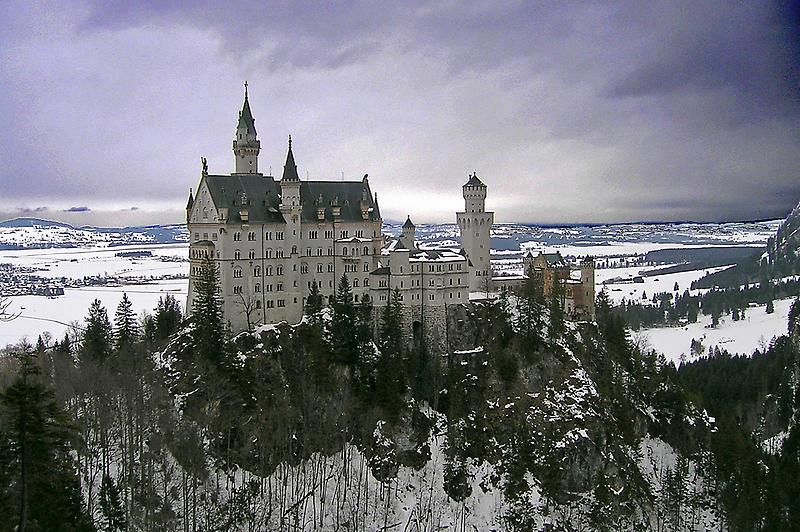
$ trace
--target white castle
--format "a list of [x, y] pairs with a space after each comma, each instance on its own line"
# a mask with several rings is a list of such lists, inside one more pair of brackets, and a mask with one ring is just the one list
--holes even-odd
[[330, 303], [342, 275], [347, 275], [356, 303], [368, 297], [377, 309], [387, 304], [396, 288], [399, 292], [407, 325], [416, 333], [423, 331], [429, 340], [440, 342], [446, 333], [448, 308], [468, 302], [471, 294], [519, 286], [524, 277], [492, 279], [490, 261], [490, 233], [495, 213], [485, 211], [487, 186], [473, 173], [462, 187], [465, 206], [456, 216], [460, 234], [461, 249], [420, 249], [415, 242], [415, 226], [408, 217], [398, 238], [384, 237], [377, 195], [372, 192], [367, 174], [361, 181], [300, 181], [290, 139], [281, 180], [258, 172], [260, 146], [245, 84], [245, 96], [234, 139], [235, 171], [228, 175], [209, 175], [205, 161], [196, 195], [190, 194], [186, 209], [190, 246], [190, 274], [187, 308], [190, 312], [195, 292], [194, 283], [204, 258], [211, 258], [217, 265], [224, 314], [234, 333], [263, 324], [300, 322], [312, 284], [317, 283], [325, 303]]

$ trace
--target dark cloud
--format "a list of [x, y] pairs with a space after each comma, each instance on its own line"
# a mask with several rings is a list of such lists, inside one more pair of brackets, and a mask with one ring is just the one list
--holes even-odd
[[187, 188], [197, 185], [200, 154], [208, 157], [212, 172], [231, 171], [230, 142], [241, 97], [241, 81], [248, 78], [262, 146], [261, 169], [280, 173], [288, 132], [293, 134], [301, 175], [319, 178], [370, 176], [386, 215], [402, 219], [412, 205], [416, 221], [452, 220], [464, 174], [476, 169], [490, 186], [489, 202], [503, 221], [594, 222], [633, 220], [759, 218], [784, 215], [800, 198], [800, 88], [797, 4], [782, 2], [568, 2], [544, 4], [510, 1], [377, 3], [356, 1], [322, 4], [297, 2], [181, 3], [92, 0], [70, 5], [8, 2], [0, 6], [0, 86], [0, 110], [5, 126], [0, 132], [0, 184], [4, 200], [17, 204], [159, 204], [179, 219]]
[[72, 213], [82, 213], [91, 212], [91, 208], [84, 206], [74, 206], [63, 210], [63, 212]]

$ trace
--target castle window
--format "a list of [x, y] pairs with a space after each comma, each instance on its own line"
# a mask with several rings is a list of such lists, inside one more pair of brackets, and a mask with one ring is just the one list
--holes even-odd
[[399, 270], [402, 275], [403, 271], [403, 266], [401, 265], [399, 269]]
[[199, 234], [200, 233], [196, 232], [194, 234], [194, 238], [197, 242], [199, 239]]
[[239, 260], [241, 257], [241, 253], [238, 249], [234, 251], [234, 258], [235, 260]]
[[256, 283], [254, 287], [254, 292], [256, 293], [260, 293], [261, 291], [261, 285], [258, 283]]
[[273, 290], [273, 285], [271, 284], [266, 284], [265, 287], [265, 291], [268, 292], [272, 292]]
[[363, 255], [367, 256], [368, 254], [369, 256], [369, 248], [368, 246], [364, 246], [363, 251]]
[[325, 239], [333, 239], [334, 237], [334, 231], [332, 230], [325, 230], [324, 235]]
[[252, 231], [248, 233], [248, 241], [255, 241], [256, 237], [255, 232]]
[[239, 232], [234, 232], [233, 236], [233, 240], [236, 241], [240, 241], [241, 239], [241, 233]]
[[319, 248], [317, 248], [317, 252], [316, 254], [317, 256], [321, 256], [323, 255], [323, 251], [321, 247]]
[[254, 269], [254, 276], [257, 276], [255, 277], [261, 276], [261, 268], [260, 266], [256, 266]]
[[243, 276], [242, 269], [237, 267], [233, 269], [233, 278], [240, 278]]
[[429, 300], [433, 301], [434, 299], [435, 301], [435, 294], [429, 294]]
[[308, 232], [308, 238], [311, 239], [317, 239], [318, 237], [318, 232], [315, 230]]
[[327, 269], [328, 272], [333, 272], [334, 270], [334, 265], [333, 263], [329, 263]]
[[280, 265], [276, 267], [276, 275], [283, 275], [283, 267], [284, 266]]
[[304, 262], [301, 266], [301, 274], [307, 274], [308, 272], [308, 265], [305, 263]]
[[282, 231], [278, 231], [275, 233], [276, 239], [277, 240], [284, 240], [284, 232]]
[[312, 254], [312, 250], [310, 247], [306, 249], [306, 256], [309, 256], [309, 258]]
[[249, 259], [255, 259], [255, 250], [251, 249], [250, 251], [249, 249]]
[[276, 291], [281, 292], [283, 291], [283, 283], [277, 283], [276, 286]]
[[329, 247], [327, 251], [327, 255], [330, 256], [334, 255], [333, 254], [333, 248], [331, 247]]
[[233, 293], [236, 294], [242, 294], [242, 287], [240, 286], [234, 286], [233, 289]]
[[266, 276], [272, 276], [272, 274], [273, 270], [271, 265], [267, 265], [265, 268], [265, 272]]
[[356, 278], [354, 278], [353, 281], [353, 287], [359, 287], [359, 280]]
[[265, 258], [270, 259], [271, 259], [273, 255], [273, 251], [271, 248], [267, 248], [264, 252], [264, 254]]
[[369, 285], [369, 278], [367, 277], [365, 277], [363, 282], [363, 286], [366, 287], [370, 286]]
[[365, 262], [364, 265], [364, 272], [369, 272], [369, 263]]
[[277, 301], [277, 306], [280, 307], [285, 307], [285, 300], [281, 299], [280, 299], [278, 300]]
[[256, 303], [256, 309], [261, 309], [262, 307], [261, 301], [259, 300], [257, 300]]
[[324, 269], [324, 265], [320, 263], [321, 264], [317, 264], [317, 271], [318, 273], [322, 273]]
[[348, 238], [348, 232], [347, 230], [344, 230], [340, 231], [340, 238], [344, 239], [347, 238]]
[[359, 302], [359, 296], [357, 293], [354, 297], [354, 300], [356, 303]]
[[356, 230], [355, 235], [356, 233], [356, 237], [361, 238], [363, 238], [363, 230]]
[[346, 256], [347, 256], [347, 247], [344, 247], [343, 250], [343, 255]]
[[266, 304], [267, 308], [274, 308], [274, 302], [273, 300], [269, 300], [265, 302], [267, 303]]

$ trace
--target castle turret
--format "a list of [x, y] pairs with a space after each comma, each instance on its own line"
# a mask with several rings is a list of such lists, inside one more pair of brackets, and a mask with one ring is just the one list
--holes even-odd
[[415, 242], [415, 226], [411, 220], [409, 215], [405, 223], [403, 224], [401, 232], [402, 237], [409, 245], [413, 246]]
[[486, 291], [489, 286], [491, 279], [490, 250], [490, 234], [495, 213], [485, 211], [485, 201], [487, 193], [487, 186], [473, 173], [462, 187], [462, 191], [465, 202], [465, 211], [457, 213], [457, 223], [459, 227], [461, 244], [470, 262], [469, 288], [471, 292]]
[[239, 174], [258, 173], [258, 155], [260, 151], [260, 142], [257, 138], [254, 119], [250, 108], [248, 95], [247, 82], [245, 82], [245, 96], [242, 110], [239, 115], [235, 138], [233, 142], [233, 149], [235, 156], [235, 173]]
[[[289, 255], [290, 261], [296, 265], [287, 274], [287, 290], [291, 301], [302, 301], [302, 297], [305, 293], [300, 283], [300, 274], [297, 270], [297, 261], [299, 261], [302, 230], [301, 225], [301, 216], [302, 208], [300, 194], [300, 182], [292, 149], [292, 139], [289, 135], [287, 156], [283, 171], [282, 178], [279, 184], [281, 197], [279, 209], [286, 223], [285, 239], [290, 251]], [[299, 310], [302, 312], [302, 306]]]
[[588, 319], [595, 319], [595, 263], [593, 257], [586, 257], [581, 263], [581, 288], [584, 292], [586, 312]]

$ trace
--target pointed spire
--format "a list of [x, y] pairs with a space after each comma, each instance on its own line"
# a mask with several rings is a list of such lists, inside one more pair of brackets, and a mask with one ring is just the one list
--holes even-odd
[[245, 80], [245, 95], [242, 110], [239, 114], [239, 121], [236, 129], [246, 129], [248, 133], [256, 134], [253, 115], [250, 108], [248, 94], [248, 84]]
[[283, 172], [282, 181], [299, 181], [299, 177], [297, 171], [297, 167], [293, 156], [291, 135], [289, 135], [289, 144], [286, 161]]
[[187, 211], [191, 209], [193, 205], [194, 200], [193, 195], [192, 189], [190, 187], [190, 191], [186, 208]]
[[410, 217], [410, 215], [408, 215], [406, 221], [402, 227], [405, 228], [414, 228], [415, 226], [411, 220]]

